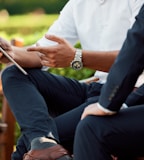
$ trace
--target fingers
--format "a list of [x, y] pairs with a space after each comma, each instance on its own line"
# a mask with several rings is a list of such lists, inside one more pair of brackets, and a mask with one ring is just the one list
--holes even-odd
[[[41, 45], [37, 43], [35, 47], [33, 46], [30, 47], [26, 50], [31, 51], [37, 51], [45, 54], [48, 53], [53, 53], [57, 51], [57, 45], [53, 45], [48, 47], [49, 46], [39, 46]], [[65, 39], [58, 37], [54, 35], [50, 35], [46, 34], [45, 37], [46, 39], [50, 40], [59, 44], [67, 44], [67, 41]]]
[[[0, 45], [1, 49], [2, 49], [6, 51], [10, 49], [10, 43], [7, 42], [7, 41], [0, 37]], [[0, 59], [2, 63], [2, 59], [4, 55], [3, 54], [1, 50], [0, 53]]]
[[[37, 47], [30, 47], [26, 50], [31, 51], [37, 51], [43, 53], [48, 53], [56, 51], [55, 50], [55, 45], [50, 47], [39, 46], [41, 45], [37, 43], [36, 46]], [[47, 39], [55, 42], [60, 44], [65, 43], [67, 42], [62, 38], [58, 37], [54, 35], [50, 35], [46, 34], [45, 37]]]
[[87, 116], [90, 115], [101, 116], [112, 115], [116, 113], [110, 112], [105, 112], [101, 109], [98, 107], [97, 102], [89, 105], [85, 108], [83, 113], [82, 114], [81, 119], [83, 119]]
[[35, 51], [39, 52], [43, 54], [45, 53], [49, 53], [53, 52], [54, 48], [53, 50], [53, 47], [45, 47], [41, 46], [37, 46], [35, 47], [31, 47], [27, 48], [27, 51]]
[[7, 42], [7, 41], [0, 37], [0, 47], [4, 49], [5, 50], [6, 50], [10, 47], [10, 43]]
[[84, 111], [81, 116], [81, 120], [83, 120], [87, 115], [85, 111]]
[[92, 104], [90, 105], [89, 105], [85, 108], [83, 114], [82, 112], [81, 120], [85, 118], [86, 116], [90, 115], [94, 115], [95, 111], [93, 108]]
[[39, 52], [43, 54], [55, 53], [56, 51], [56, 46], [40, 46], [39, 44], [37, 45], [36, 43], [36, 46], [32, 46], [27, 48], [27, 51], [35, 51]]
[[0, 59], [4, 56], [2, 55], [4, 54], [0, 53]]
[[45, 37], [46, 39], [59, 43], [59, 44], [64, 43], [65, 43], [65, 40], [64, 39], [54, 35], [50, 35], [46, 34]]
[[46, 55], [39, 52], [38, 55], [40, 58], [42, 66], [55, 67], [55, 65], [54, 61], [50, 58], [46, 56], [44, 56]]
[[81, 120], [85, 118], [85, 117], [89, 115], [89, 106], [87, 106], [84, 110], [81, 116]]
[[38, 43], [36, 43], [36, 46], [31, 46], [27, 48], [27, 51], [35, 51], [40, 52], [38, 54], [41, 58], [41, 55], [45, 55], [42, 53], [49, 52], [49, 48], [48, 47], [40, 46], [40, 44]]
[[111, 154], [112, 160], [118, 160], [118, 157], [116, 157], [112, 155]]

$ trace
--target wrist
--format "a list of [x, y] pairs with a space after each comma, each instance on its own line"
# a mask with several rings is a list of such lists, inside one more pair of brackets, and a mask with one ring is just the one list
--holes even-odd
[[111, 115], [117, 113], [114, 111], [112, 111], [106, 108], [105, 108], [98, 103], [97, 102], [97, 107], [101, 110], [108, 115]]

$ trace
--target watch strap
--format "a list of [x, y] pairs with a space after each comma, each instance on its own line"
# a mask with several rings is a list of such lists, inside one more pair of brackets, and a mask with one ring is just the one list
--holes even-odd
[[80, 49], [76, 49], [74, 60], [74, 61], [78, 60], [76, 61], [82, 61], [82, 50]]

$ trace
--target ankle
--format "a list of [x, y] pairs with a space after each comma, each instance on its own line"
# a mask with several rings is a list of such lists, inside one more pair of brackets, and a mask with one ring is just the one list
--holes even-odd
[[58, 143], [53, 139], [52, 139], [44, 137], [36, 137], [38, 138], [34, 138], [31, 143], [31, 149], [33, 150], [38, 149], [42, 149], [52, 146], [56, 145]]

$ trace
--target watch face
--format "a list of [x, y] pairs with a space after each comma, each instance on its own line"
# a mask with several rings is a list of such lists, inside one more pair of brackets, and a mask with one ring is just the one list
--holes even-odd
[[74, 70], [78, 70], [82, 69], [83, 66], [81, 61], [73, 61], [71, 65]]

